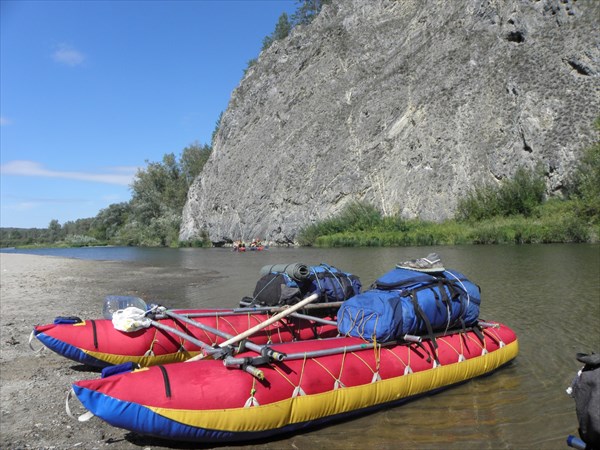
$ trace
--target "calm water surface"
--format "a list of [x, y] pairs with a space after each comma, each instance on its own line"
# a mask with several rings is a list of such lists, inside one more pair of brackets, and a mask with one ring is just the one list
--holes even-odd
[[124, 260], [137, 264], [176, 268], [193, 268], [219, 273], [220, 277], [204, 288], [174, 285], [168, 288], [170, 306], [180, 307], [235, 306], [241, 297], [252, 293], [260, 268], [267, 264], [294, 262], [313, 264], [325, 262], [360, 276], [365, 288], [400, 261], [426, 255], [431, 251], [437, 251], [447, 267], [462, 272], [482, 287], [481, 318], [503, 322], [514, 329], [520, 341], [520, 353], [515, 362], [491, 375], [406, 404], [300, 434], [252, 446], [258, 448], [395, 449], [399, 448], [490, 449], [504, 448], [564, 449], [567, 434], [578, 434], [574, 402], [564, 391], [581, 365], [574, 359], [577, 352], [600, 352], [600, 245], [542, 245], [508, 246], [475, 246], [400, 248], [320, 249], [301, 248], [286, 249], [274, 248], [261, 252], [234, 253], [226, 249], [158, 249], [108, 248], [32, 250], [27, 252], [88, 259]]

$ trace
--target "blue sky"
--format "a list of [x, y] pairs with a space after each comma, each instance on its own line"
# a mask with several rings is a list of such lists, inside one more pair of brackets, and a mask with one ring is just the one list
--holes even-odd
[[52, 218], [61, 222], [95, 216], [103, 207], [131, 199], [130, 183], [137, 169], [145, 167], [147, 161], [160, 161], [165, 153], [179, 153], [193, 142], [208, 143], [220, 113], [226, 109], [231, 93], [240, 81], [249, 60], [258, 56], [264, 37], [272, 32], [280, 15], [285, 12], [291, 15], [297, 7], [295, 0], [79, 1], [12, 1], [0, 0], [0, 227], [47, 227]]

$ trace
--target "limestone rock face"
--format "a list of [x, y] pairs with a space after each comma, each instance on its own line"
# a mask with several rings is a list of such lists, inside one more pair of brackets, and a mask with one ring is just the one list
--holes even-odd
[[349, 202], [361, 199], [377, 206], [384, 213], [439, 221], [452, 216], [459, 197], [464, 196], [477, 182], [501, 180], [512, 175], [519, 166], [534, 168], [540, 163], [546, 172], [548, 195], [559, 195], [582, 149], [596, 139], [592, 123], [600, 114], [600, 2], [596, 0], [401, 0], [333, 0], [310, 25], [296, 28], [287, 39], [274, 43], [247, 72], [233, 93], [223, 117], [210, 160], [192, 187], [184, 210], [180, 239], [187, 240], [207, 233], [212, 241], [259, 238], [281, 243], [294, 242], [298, 229], [339, 212]]

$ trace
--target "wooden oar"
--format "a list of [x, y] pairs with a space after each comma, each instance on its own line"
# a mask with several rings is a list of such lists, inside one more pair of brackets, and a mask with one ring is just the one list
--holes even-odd
[[[319, 294], [315, 293], [296, 304], [279, 313], [267, 320], [239, 334], [220, 344], [219, 347], [223, 348], [241, 341], [242, 340], [261, 330], [278, 321], [319, 298]], [[200, 354], [188, 360], [185, 362], [190, 362], [203, 359], [206, 356]]]

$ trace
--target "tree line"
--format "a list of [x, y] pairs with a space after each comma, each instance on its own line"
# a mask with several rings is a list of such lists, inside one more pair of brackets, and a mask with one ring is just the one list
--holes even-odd
[[[0, 246], [5, 247], [36, 245], [51, 245], [80, 246], [109, 244], [135, 246], [175, 246], [179, 244], [178, 239], [183, 210], [189, 189], [194, 180], [201, 172], [212, 151], [212, 144], [219, 128], [222, 116], [221, 112], [212, 135], [211, 145], [194, 143], [184, 149], [178, 157], [173, 153], [165, 154], [160, 162], [147, 162], [147, 166], [137, 172], [131, 187], [132, 197], [129, 201], [112, 204], [100, 211], [95, 217], [79, 219], [61, 224], [55, 219], [51, 220], [47, 228], [0, 228]], [[295, 26], [309, 24], [318, 14], [323, 6], [332, 0], [297, 0], [297, 10], [290, 18], [285, 12], [280, 16], [273, 32], [264, 38], [262, 47], [263, 51], [276, 41], [286, 38]]]
[[65, 222], [62, 226], [57, 219], [52, 219], [46, 229], [34, 228], [30, 229], [10, 228], [0, 228], [0, 240], [2, 247], [11, 247], [31, 245], [47, 245], [82, 246], [111, 244], [116, 245], [141, 246], [177, 246], [182, 213], [190, 186], [203, 169], [212, 151], [212, 145], [194, 143], [184, 148], [178, 158], [174, 153], [165, 154], [160, 162], [147, 162], [147, 167], [138, 170], [131, 186], [132, 196], [130, 201], [112, 204], [102, 210], [94, 217]]

